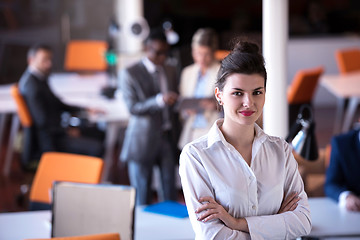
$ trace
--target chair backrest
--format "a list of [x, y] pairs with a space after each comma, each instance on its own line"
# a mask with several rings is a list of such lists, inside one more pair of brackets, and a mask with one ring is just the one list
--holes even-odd
[[318, 84], [318, 81], [321, 75], [324, 71], [324, 67], [318, 67], [316, 68], [299, 70], [295, 75], [293, 80], [289, 88], [288, 89], [287, 95], [288, 103], [291, 104], [295, 104], [310, 103], [312, 100], [315, 91]]
[[215, 59], [219, 61], [223, 60], [230, 52], [231, 51], [225, 50], [216, 50], [215, 53]]
[[331, 144], [327, 144], [325, 148], [325, 152], [324, 156], [325, 154], [324, 159], [325, 157], [324, 161], [325, 169], [327, 169], [330, 163], [331, 153]]
[[86, 235], [81, 236], [63, 237], [50, 238], [44, 239], [45, 238], [37, 239], [26, 239], [29, 240], [120, 240], [120, 236], [119, 233], [107, 233], [105, 234]]
[[341, 74], [345, 74], [350, 73], [356, 71], [360, 71], [360, 49], [358, 48], [350, 48], [348, 49], [344, 49], [338, 50], [335, 52], [335, 56], [339, 71]]
[[64, 69], [68, 71], [106, 71], [107, 67], [105, 56], [107, 48], [107, 44], [105, 41], [87, 40], [73, 40], [68, 43], [66, 49], [65, 54], [65, 58]]
[[12, 96], [15, 101], [17, 108], [17, 112], [21, 123], [23, 127], [30, 127], [32, 124], [32, 119], [29, 110], [23, 97], [20, 92], [17, 84], [13, 84], [15, 85], [12, 85], [10, 90]]
[[100, 183], [103, 166], [103, 160], [100, 158], [89, 156], [76, 154], [55, 152], [45, 152], [42, 156], [33, 180], [30, 192], [30, 201], [48, 204], [51, 204], [50, 191], [54, 181], [65, 181], [85, 183]]

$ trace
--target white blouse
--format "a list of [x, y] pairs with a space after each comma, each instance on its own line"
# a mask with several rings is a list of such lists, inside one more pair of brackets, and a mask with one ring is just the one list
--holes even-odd
[[[297, 163], [292, 154], [291, 148], [283, 139], [266, 135], [260, 127], [255, 125], [256, 134], [252, 148], [252, 156], [250, 168], [235, 147], [227, 142], [219, 128], [223, 124], [223, 119], [218, 119], [206, 135], [186, 145], [181, 153], [179, 170], [186, 203], [191, 223], [196, 235], [196, 239], [292, 239], [309, 234], [311, 227], [310, 209], [302, 180], [297, 167]], [[246, 217], [250, 234], [229, 228], [218, 219], [205, 223], [198, 221], [195, 211], [201, 204], [198, 199], [207, 196], [211, 196], [229, 212], [235, 218]], [[301, 198], [295, 210], [277, 214], [283, 200], [293, 192], [297, 192]]]

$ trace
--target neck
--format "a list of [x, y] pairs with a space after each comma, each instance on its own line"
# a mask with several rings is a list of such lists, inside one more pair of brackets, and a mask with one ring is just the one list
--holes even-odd
[[221, 125], [221, 130], [226, 140], [236, 148], [241, 147], [246, 147], [250, 145], [252, 145], [255, 135], [255, 128], [254, 124], [248, 125], [243, 125], [231, 123], [227, 122], [229, 121], [224, 120], [224, 122], [222, 126]]

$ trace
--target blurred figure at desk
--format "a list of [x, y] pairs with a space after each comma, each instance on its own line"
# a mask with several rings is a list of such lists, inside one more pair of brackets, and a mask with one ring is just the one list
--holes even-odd
[[179, 130], [178, 116], [173, 109], [178, 97], [176, 68], [167, 64], [166, 61], [169, 48], [164, 32], [160, 29], [153, 29], [145, 41], [145, 57], [140, 61], [120, 72], [120, 86], [124, 100], [131, 114], [129, 122], [127, 127], [120, 157], [121, 161], [127, 162], [130, 181], [131, 185], [135, 187], [137, 191], [136, 196], [137, 205], [150, 204], [152, 199], [152, 193], [151, 188], [153, 167], [158, 165], [160, 170], [162, 189], [158, 192], [160, 201], [167, 200], [176, 200], [175, 175], [175, 167], [177, 164], [178, 155], [176, 145], [178, 140]]
[[84, 111], [87, 112], [95, 112], [99, 110], [85, 109], [78, 107], [65, 104], [55, 95], [49, 86], [48, 79], [51, 71], [52, 63], [52, 51], [50, 47], [46, 45], [39, 44], [30, 48], [28, 52], [28, 67], [22, 76], [19, 82], [19, 89], [25, 100], [34, 123], [36, 135], [41, 153], [51, 151], [67, 152], [101, 157], [104, 149], [102, 141], [103, 133], [96, 129], [96, 127], [82, 128], [71, 127], [71, 123], [67, 121], [71, 119], [70, 115]]
[[197, 30], [193, 36], [191, 45], [192, 49], [192, 55], [194, 63], [184, 68], [181, 74], [180, 87], [180, 96], [186, 98], [204, 98], [201, 103], [202, 107], [202, 112], [198, 112], [190, 109], [183, 111], [184, 125], [179, 141], [179, 148], [182, 149], [184, 145], [201, 136], [207, 133], [215, 120], [219, 118], [219, 114], [216, 108], [216, 101], [209, 98], [214, 96], [214, 91], [213, 91], [217, 73], [220, 67], [220, 63], [215, 58], [215, 52], [218, 48], [218, 37], [215, 31], [210, 28], [202, 28]]
[[352, 211], [360, 211], [360, 129], [358, 128], [346, 133], [333, 137], [331, 141], [331, 153], [329, 166], [326, 173], [325, 192], [327, 196], [338, 202], [340, 206]]

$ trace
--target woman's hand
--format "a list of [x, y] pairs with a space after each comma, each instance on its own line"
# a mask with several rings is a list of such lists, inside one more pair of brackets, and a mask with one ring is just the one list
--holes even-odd
[[283, 201], [280, 208], [278, 212], [278, 214], [283, 213], [288, 211], [292, 211], [295, 210], [298, 205], [298, 200], [299, 202], [300, 198], [296, 192], [293, 192]]
[[224, 209], [222, 205], [218, 204], [213, 198], [208, 196], [209, 197], [203, 197], [199, 199], [199, 202], [204, 204], [197, 209], [196, 209], [195, 213], [198, 214], [198, 221], [207, 222], [214, 219], [218, 219], [222, 221], [226, 226], [233, 230], [238, 230], [246, 232], [249, 232], [248, 228], [247, 221], [243, 218], [238, 219], [233, 217]]

